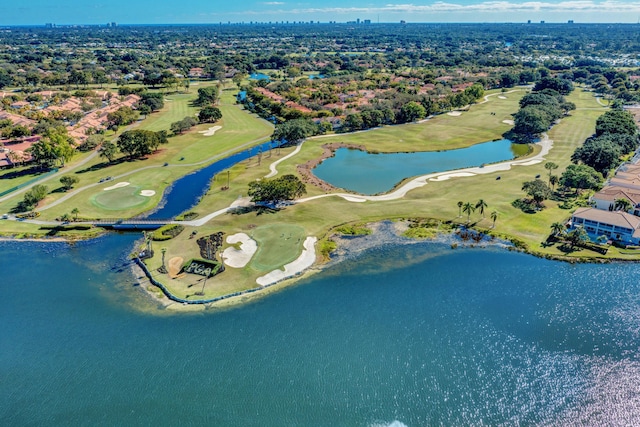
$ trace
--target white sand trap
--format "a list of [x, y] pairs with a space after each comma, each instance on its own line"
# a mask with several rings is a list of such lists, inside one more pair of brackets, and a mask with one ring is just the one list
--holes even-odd
[[197, 132], [201, 134], [204, 136], [213, 136], [216, 132], [222, 128], [221, 126], [215, 126], [211, 127], [208, 130], [202, 131]]
[[361, 197], [347, 196], [343, 196], [343, 200], [344, 199], [351, 202], [362, 203], [367, 201], [367, 199]]
[[104, 191], [109, 191], [115, 189], [121, 188], [130, 185], [130, 183], [128, 182], [120, 182], [118, 183], [106, 188], [104, 188]]
[[261, 286], [265, 286], [276, 283], [283, 280], [294, 276], [302, 272], [313, 265], [316, 259], [315, 246], [317, 239], [316, 237], [307, 237], [304, 243], [304, 249], [299, 257], [290, 263], [285, 265], [284, 270], [274, 270], [267, 274], [256, 279], [256, 282]]
[[141, 196], [147, 197], [151, 197], [155, 195], [156, 193], [155, 191], [151, 190], [142, 190], [140, 193]]
[[459, 111], [450, 111], [452, 112], [448, 112], [447, 115], [451, 116], [455, 116], [456, 117], [461, 115], [462, 113]]
[[515, 124], [514, 120], [513, 120], [506, 119], [501, 122], [509, 125], [513, 125], [512, 126]]
[[430, 181], [443, 181], [447, 180], [451, 178], [460, 177], [468, 177], [473, 176], [476, 174], [465, 172], [460, 172], [458, 173], [445, 174], [434, 178], [431, 178]]
[[527, 166], [538, 164], [542, 162], [542, 160], [536, 159], [532, 160], [530, 160], [525, 162], [519, 163], [514, 163], [514, 165]]
[[257, 243], [246, 234], [244, 233], [238, 233], [227, 237], [226, 241], [231, 244], [240, 243], [240, 248], [230, 247], [224, 250], [222, 254], [223, 262], [228, 266], [234, 268], [242, 268], [247, 265], [257, 250]]
[[498, 96], [498, 99], [507, 99], [507, 97], [503, 96]]

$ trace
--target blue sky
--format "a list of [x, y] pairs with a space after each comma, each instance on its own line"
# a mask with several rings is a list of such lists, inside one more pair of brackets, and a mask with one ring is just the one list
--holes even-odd
[[0, 14], [0, 25], [37, 25], [49, 22], [60, 24], [99, 24], [113, 21], [124, 24], [197, 23], [268, 21], [343, 21], [368, 18], [375, 22], [398, 22], [403, 19], [409, 22], [522, 22], [529, 19], [533, 21], [562, 22], [572, 19], [576, 22], [620, 22], [635, 23], [640, 21], [640, 1], [615, 1], [581, 0], [560, 1], [482, 0], [405, 1], [381, 0], [254, 1], [250, 0], [5, 0], [0, 0], [2, 7]]

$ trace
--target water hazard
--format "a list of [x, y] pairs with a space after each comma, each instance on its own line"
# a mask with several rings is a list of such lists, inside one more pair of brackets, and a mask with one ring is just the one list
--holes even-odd
[[500, 249], [453, 249], [447, 244], [386, 245], [363, 253], [269, 297], [238, 309], [200, 314], [160, 314], [137, 289], [137, 278], [129, 273], [126, 256], [136, 236], [114, 234], [79, 244], [0, 242], [0, 258], [5, 266], [0, 297], [0, 424], [5, 425], [222, 425], [271, 426], [296, 425], [395, 426], [455, 425], [637, 425], [640, 420], [640, 332], [640, 265], [575, 265], [549, 261]]
[[474, 145], [467, 148], [435, 152], [393, 153], [374, 154], [363, 151], [344, 148], [338, 149], [334, 156], [325, 160], [312, 171], [316, 176], [336, 187], [367, 195], [388, 192], [404, 179], [425, 174], [453, 170], [509, 160], [527, 153], [529, 148], [525, 145], [513, 144], [508, 140], [504, 139]]

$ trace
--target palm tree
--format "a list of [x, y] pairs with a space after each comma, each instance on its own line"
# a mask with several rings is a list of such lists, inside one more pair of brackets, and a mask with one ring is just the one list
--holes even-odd
[[484, 209], [489, 206], [487, 204], [483, 199], [481, 199], [476, 203], [475, 208], [478, 209], [479, 209], [483, 219], [484, 219]]
[[462, 211], [468, 215], [468, 219], [467, 221], [469, 224], [470, 220], [470, 216], [476, 209], [474, 205], [469, 202], [465, 202], [462, 208]]
[[461, 212], [464, 203], [462, 201], [458, 201], [457, 204], [457, 205], [459, 209], [459, 213], [458, 217], [461, 217], [462, 215], [462, 210]]
[[586, 230], [581, 226], [577, 226], [576, 228], [567, 234], [568, 239], [572, 247], [577, 245], [578, 243], [585, 242], [589, 240], [589, 236]]
[[494, 211], [491, 212], [490, 217], [492, 219], [493, 223], [492, 228], [495, 228], [495, 224], [498, 217], [499, 216], [499, 212], [494, 210]]
[[76, 221], [77, 221], [79, 212], [79, 209], [77, 208], [73, 208], [71, 212], [74, 216]]
[[565, 231], [565, 225], [561, 222], [554, 222], [551, 226], [552, 231], [554, 236], [558, 237], [558, 236], [562, 235]]
[[556, 175], [551, 175], [549, 178], [549, 184], [551, 185], [552, 189], [558, 184], [559, 180], [558, 176]]
[[552, 162], [546, 162], [544, 166], [549, 172], [549, 185], [550, 183], [551, 174], [552, 170], [556, 169], [559, 167], [556, 163]]
[[614, 210], [622, 211], [626, 212], [630, 210], [632, 208], [632, 204], [628, 199], [624, 198], [620, 198], [615, 200], [614, 205]]

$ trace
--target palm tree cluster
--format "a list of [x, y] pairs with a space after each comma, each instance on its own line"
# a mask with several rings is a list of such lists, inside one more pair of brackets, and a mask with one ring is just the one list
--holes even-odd
[[[463, 213], [467, 214], [467, 223], [469, 223], [471, 214], [478, 210], [482, 216], [483, 220], [485, 217], [485, 209], [489, 206], [483, 199], [479, 199], [475, 204], [468, 202], [458, 201], [457, 204], [459, 211], [459, 217], [461, 217]], [[490, 217], [493, 222], [492, 228], [495, 227], [495, 223], [499, 215], [498, 211], [491, 211]]]

